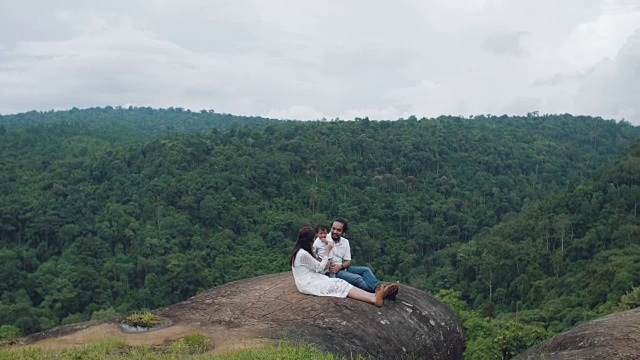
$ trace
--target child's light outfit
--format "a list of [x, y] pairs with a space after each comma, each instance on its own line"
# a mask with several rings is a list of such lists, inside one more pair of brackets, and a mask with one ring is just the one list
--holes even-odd
[[[315, 254], [317, 257], [322, 259], [326, 256], [328, 257], [330, 262], [333, 256], [333, 250], [328, 254], [326, 253], [326, 249], [328, 244], [324, 242], [318, 237], [314, 240], [313, 247], [315, 250]], [[331, 277], [335, 277], [335, 274], [331, 274], [328, 269], [324, 269], [321, 273], [327, 275]], [[329, 243], [333, 245], [333, 240], [330, 238], [328, 239]]]

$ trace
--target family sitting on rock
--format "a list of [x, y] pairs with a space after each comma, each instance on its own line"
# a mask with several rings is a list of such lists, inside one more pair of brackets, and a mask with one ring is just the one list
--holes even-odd
[[322, 225], [317, 225], [315, 230], [310, 227], [304, 227], [300, 229], [294, 246], [291, 252], [290, 263], [297, 288], [301, 293], [319, 296], [348, 297], [374, 304], [379, 307], [383, 305], [383, 299], [388, 298], [395, 299], [399, 289], [399, 282], [385, 284], [379, 281], [368, 267], [356, 266], [351, 266], [351, 254], [349, 241], [343, 237], [349, 227], [346, 219], [338, 218], [331, 224], [330, 239], [327, 235], [327, 228]]

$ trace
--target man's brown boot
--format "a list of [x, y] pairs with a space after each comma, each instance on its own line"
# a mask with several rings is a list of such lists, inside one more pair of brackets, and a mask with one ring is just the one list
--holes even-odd
[[394, 283], [385, 284], [385, 293], [384, 298], [386, 299], [388, 298], [392, 300], [396, 300], [396, 297], [399, 290], [399, 281], [398, 281]]

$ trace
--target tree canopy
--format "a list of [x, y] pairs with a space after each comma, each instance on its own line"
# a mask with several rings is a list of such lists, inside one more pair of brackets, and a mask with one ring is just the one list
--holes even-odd
[[[287, 270], [287, 255], [298, 227], [342, 216], [348, 219], [355, 263], [370, 266], [381, 279], [401, 282], [442, 296], [452, 303], [462, 301], [475, 351], [499, 351], [480, 340], [501, 335], [513, 348], [499, 350], [508, 358], [530, 342], [615, 310], [640, 282], [637, 205], [640, 200], [640, 130], [626, 123], [583, 116], [561, 115], [446, 117], [383, 121], [283, 121], [177, 109], [121, 108], [88, 109], [0, 116], [0, 292], [0, 325], [13, 326], [25, 334], [110, 313], [161, 307], [183, 300], [202, 290], [234, 280]], [[491, 324], [531, 334], [523, 339], [480, 329]]]

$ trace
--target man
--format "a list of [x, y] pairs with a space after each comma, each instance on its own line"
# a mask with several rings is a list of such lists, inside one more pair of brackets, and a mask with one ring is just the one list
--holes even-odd
[[[348, 231], [348, 222], [342, 218], [336, 218], [331, 225], [331, 237], [334, 243], [332, 261], [331, 259], [330, 273], [335, 274], [337, 278], [340, 278], [359, 288], [369, 292], [375, 293], [376, 289], [381, 283], [375, 276], [371, 270], [367, 267], [351, 265], [351, 254], [349, 242], [343, 235]], [[389, 297], [395, 299], [399, 288], [398, 282], [386, 285], [385, 298]]]

